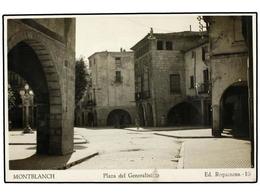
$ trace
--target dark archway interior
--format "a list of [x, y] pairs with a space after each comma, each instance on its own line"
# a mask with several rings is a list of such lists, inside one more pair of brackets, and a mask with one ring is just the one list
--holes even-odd
[[89, 112], [88, 115], [88, 126], [93, 127], [94, 125], [94, 117], [93, 113]]
[[131, 124], [131, 119], [130, 115], [127, 111], [119, 109], [118, 109], [111, 111], [108, 116], [107, 119], [107, 125], [109, 126], [113, 126], [117, 128], [121, 128], [125, 127], [130, 124]]
[[144, 116], [144, 112], [143, 107], [142, 105], [139, 105], [138, 110], [139, 122], [139, 126], [145, 126]]
[[249, 133], [248, 124], [249, 119], [248, 110], [248, 90], [247, 86], [239, 86], [233, 85], [235, 86], [230, 86], [224, 93], [221, 100], [221, 125], [223, 130], [225, 129], [229, 129], [234, 136], [241, 137], [248, 137]]
[[18, 74], [27, 82], [34, 92], [37, 117], [35, 120], [37, 120], [36, 125], [37, 123], [37, 153], [48, 153], [49, 137], [49, 112], [50, 112], [48, 88], [46, 79], [41, 63], [38, 58], [35, 52], [29, 45], [24, 42], [20, 42], [13, 48], [12, 48], [8, 54], [8, 71], [12, 71]]
[[18, 90], [17, 91], [13, 84], [14, 83], [8, 83], [10, 86], [12, 90], [13, 94], [15, 98], [15, 101], [13, 107], [8, 109], [9, 122], [12, 122], [8, 124], [12, 127], [9, 127], [9, 131], [11, 129], [13, 129], [23, 128], [23, 119], [22, 114], [23, 111], [21, 106], [22, 104], [22, 100]]
[[171, 109], [168, 113], [167, 118], [167, 122], [168, 126], [174, 126], [191, 125], [196, 125], [200, 123], [200, 115], [196, 108], [191, 104], [186, 102], [184, 102], [178, 104], [172, 108]]
[[148, 126], [153, 126], [153, 112], [151, 104], [148, 103], [147, 106], [147, 113], [148, 117], [147, 120]]

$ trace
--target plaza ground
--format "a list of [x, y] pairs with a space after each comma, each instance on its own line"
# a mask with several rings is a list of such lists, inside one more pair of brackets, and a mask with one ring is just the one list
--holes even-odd
[[48, 156], [36, 155], [36, 134], [24, 134], [20, 131], [9, 131], [9, 149], [10, 169], [110, 169], [147, 169], [151, 168], [164, 169], [168, 169], [213, 168], [250, 168], [250, 142], [246, 140], [230, 138], [215, 138], [211, 136], [211, 129], [203, 129], [199, 128], [193, 129], [187, 127], [182, 129], [170, 128], [158, 128], [142, 129], [130, 128], [124, 129], [102, 128], [75, 128], [74, 137], [74, 153], [63, 156]]

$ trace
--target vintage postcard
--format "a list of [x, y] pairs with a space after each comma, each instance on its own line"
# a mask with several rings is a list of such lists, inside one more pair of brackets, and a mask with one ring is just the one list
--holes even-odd
[[5, 124], [4, 136], [5, 158], [5, 182], [256, 182], [257, 154], [256, 120], [257, 110], [256, 106], [257, 88], [256, 78], [257, 46], [257, 13], [251, 13], [181, 13], [162, 13], [100, 14], [78, 15], [3, 15], [4, 66]]

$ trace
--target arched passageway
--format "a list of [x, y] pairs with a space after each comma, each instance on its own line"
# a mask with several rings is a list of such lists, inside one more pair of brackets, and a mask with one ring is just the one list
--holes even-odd
[[87, 116], [88, 116], [88, 120], [87, 118], [88, 122], [88, 126], [93, 127], [94, 127], [94, 114], [91, 112], [89, 112]]
[[191, 104], [187, 102], [184, 102], [180, 103], [171, 108], [167, 115], [167, 122], [168, 126], [174, 126], [191, 125], [198, 125], [200, 122], [200, 115], [197, 109]]
[[51, 58], [46, 48], [42, 44], [37, 41], [33, 40], [24, 40], [19, 42], [11, 48], [9, 48], [8, 57], [8, 71], [14, 72], [22, 77], [30, 86], [34, 93], [36, 109], [36, 116], [37, 144], [37, 153], [44, 154], [56, 154], [61, 153], [61, 148], [58, 142], [53, 140], [61, 136], [61, 97], [58, 77], [54, 66], [52, 63]]
[[248, 137], [249, 135], [249, 128], [248, 123], [249, 119], [248, 110], [248, 90], [247, 83], [245, 82], [240, 82], [234, 84], [226, 89], [221, 98], [221, 106], [220, 119], [221, 117], [220, 123], [222, 130], [226, 129], [228, 132], [229, 130], [232, 135], [239, 137]]
[[147, 125], [151, 127], [154, 126], [153, 122], [154, 124], [153, 117], [153, 111], [152, 107], [150, 103], [148, 103], [147, 106]]
[[141, 103], [138, 107], [138, 114], [139, 120], [138, 118], [139, 126], [143, 126], [141, 127], [145, 126], [145, 117], [144, 110], [142, 105]]
[[131, 121], [131, 117], [129, 113], [126, 111], [121, 109], [118, 109], [111, 111], [108, 116], [107, 119], [107, 125], [109, 126], [113, 126], [117, 128], [120, 128], [125, 127], [132, 123]]

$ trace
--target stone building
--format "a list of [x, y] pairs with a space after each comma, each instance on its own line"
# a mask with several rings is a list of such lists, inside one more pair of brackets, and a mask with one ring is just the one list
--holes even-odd
[[[212, 97], [213, 119], [213, 127], [212, 132], [214, 136], [219, 136], [223, 133], [239, 137], [249, 137], [249, 135], [253, 133], [253, 126], [252, 113], [253, 98], [252, 87], [252, 82], [253, 78], [252, 73], [252, 56], [250, 61], [250, 55], [252, 55], [252, 44], [250, 38], [252, 42], [252, 19], [247, 17], [235, 16], [212, 16], [208, 17], [204, 17], [204, 19], [207, 24], [209, 34], [210, 46], [210, 60], [212, 83]], [[249, 25], [249, 29], [245, 27]]]
[[134, 94], [135, 90], [134, 85], [134, 56], [133, 52], [126, 51], [121, 49], [121, 52], [107, 52], [109, 51], [99, 52], [95, 53], [89, 57], [89, 64], [92, 76], [92, 91], [94, 104], [95, 106], [93, 115], [97, 126], [110, 126], [119, 127], [128, 126], [134, 123], [135, 119], [135, 103]]
[[[207, 42], [207, 38], [204, 34], [204, 39], [202, 39], [202, 33], [189, 31], [170, 33], [153, 33], [151, 28], [151, 32], [131, 48], [135, 54], [135, 83], [136, 89], [135, 93], [136, 103], [141, 127], [142, 126], [161, 126], [190, 125], [199, 124], [204, 121], [201, 115], [206, 112], [201, 111], [201, 100], [198, 99], [200, 103], [194, 103], [198, 100], [192, 97], [198, 96], [194, 89], [189, 89], [191, 80], [189, 81], [190, 77], [193, 76], [193, 86], [195, 89], [195, 77], [200, 81], [202, 70], [206, 66], [200, 57], [197, 61], [196, 65], [193, 63], [195, 62], [193, 58], [200, 55], [198, 51], [196, 55], [192, 56], [197, 49], [201, 52], [203, 44]], [[195, 73], [193, 69], [199, 67]], [[199, 72], [199, 78], [197, 75]]]
[[73, 132], [74, 110], [74, 83], [75, 77], [74, 73], [75, 65], [75, 18], [43, 18], [11, 19], [10, 16], [5, 18], [7, 30], [6, 44], [8, 51], [8, 65], [7, 69], [21, 76], [30, 86], [34, 92], [35, 98], [37, 121], [37, 153], [42, 154], [64, 155], [73, 152]]

